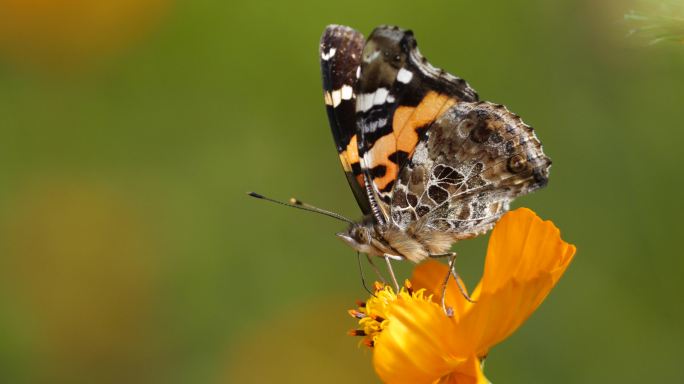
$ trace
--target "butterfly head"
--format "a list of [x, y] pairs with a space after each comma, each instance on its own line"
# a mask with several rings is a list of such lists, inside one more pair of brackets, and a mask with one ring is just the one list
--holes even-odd
[[372, 226], [362, 224], [353, 224], [344, 232], [337, 233], [338, 237], [352, 248], [362, 253], [373, 254], [378, 254], [378, 252], [373, 245], [373, 240], [374, 230]]

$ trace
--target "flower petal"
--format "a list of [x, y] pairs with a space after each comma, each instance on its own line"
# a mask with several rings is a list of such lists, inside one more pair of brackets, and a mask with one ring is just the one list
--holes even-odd
[[[410, 280], [413, 285], [414, 289], [424, 289], [433, 295], [433, 302], [441, 304], [441, 299], [444, 281], [449, 271], [448, 265], [433, 260], [429, 260], [417, 266], [414, 271]], [[459, 289], [455, 280], [450, 278], [447, 285], [446, 296], [445, 302], [447, 307], [451, 307], [454, 311], [454, 319], [458, 320], [461, 315], [469, 304]], [[462, 282], [464, 287], [466, 285]]]
[[574, 256], [575, 246], [563, 241], [560, 237], [560, 231], [549, 221], [542, 221], [535, 213], [528, 209], [521, 208], [505, 215], [496, 226], [490, 238], [485, 265], [484, 277], [476, 290], [481, 292], [475, 295], [476, 303], [466, 308], [466, 312], [461, 318], [455, 337], [461, 341], [458, 348], [473, 349], [480, 356], [486, 354], [491, 347], [509, 336], [534, 312], [551, 290], [565, 270]]
[[482, 369], [482, 364], [478, 358], [473, 356], [465, 362], [459, 365], [456, 370], [446, 377], [441, 379], [438, 384], [490, 384], [489, 380], [484, 375]]
[[455, 322], [444, 314], [441, 306], [429, 301], [400, 297], [393, 304], [382, 332], [376, 340], [374, 349], [373, 362], [376, 372], [385, 383], [432, 383], [453, 371], [460, 364], [466, 360], [468, 356], [458, 356], [451, 353], [456, 349], [454, 344], [458, 341], [452, 337], [455, 331]]
[[531, 280], [542, 274], [548, 274], [552, 272], [555, 284], [571, 261], [575, 252], [575, 246], [565, 242], [561, 239], [559, 229], [550, 221], [543, 221], [532, 211], [526, 208], [520, 208], [504, 215], [492, 232], [488, 246], [484, 275], [482, 279], [482, 288], [484, 292], [495, 292], [512, 280], [522, 281]]
[[483, 294], [467, 313], [462, 318], [453, 337], [459, 341], [457, 353], [464, 353], [468, 351], [479, 356], [485, 356], [491, 347], [508, 337], [529, 317], [544, 299], [553, 286], [550, 276], [544, 276], [523, 284], [515, 281], [493, 294]]

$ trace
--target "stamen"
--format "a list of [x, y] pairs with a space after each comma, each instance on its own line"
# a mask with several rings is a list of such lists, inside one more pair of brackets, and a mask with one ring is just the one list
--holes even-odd
[[397, 292], [393, 286], [378, 282], [374, 282], [373, 287], [377, 294], [372, 296], [366, 302], [356, 301], [357, 308], [348, 310], [349, 315], [358, 320], [358, 325], [360, 329], [353, 329], [347, 333], [352, 336], [361, 336], [364, 338], [360, 342], [371, 348], [374, 347], [373, 339], [383, 331], [383, 324], [387, 325], [389, 309], [394, 301], [399, 300], [411, 300], [432, 301], [432, 295], [425, 297], [423, 293], [424, 289], [416, 290], [410, 281], [406, 280], [399, 291]]
[[359, 319], [365, 318], [367, 315], [354, 309], [351, 309], [347, 312], [353, 317]]
[[404, 286], [406, 290], [409, 295], [413, 295], [413, 290], [411, 282], [407, 279], [406, 279], [404, 283]]

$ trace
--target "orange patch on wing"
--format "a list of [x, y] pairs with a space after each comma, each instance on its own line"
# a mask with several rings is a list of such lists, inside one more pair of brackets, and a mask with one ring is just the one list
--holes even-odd
[[401, 106], [395, 110], [392, 124], [395, 137], [397, 137], [397, 141], [401, 141], [402, 137], [406, 131], [411, 131], [415, 134], [415, 129], [421, 127], [434, 120], [457, 102], [457, 100], [444, 94], [440, 94], [433, 91], [429, 91], [417, 107]]
[[384, 175], [385, 176], [373, 178], [373, 182], [378, 190], [385, 188], [391, 181], [395, 179], [398, 172], [398, 166], [393, 162], [389, 160], [389, 155], [393, 154], [397, 149], [397, 141], [393, 135], [388, 135], [382, 137], [376, 141], [371, 150], [372, 156], [372, 163], [369, 168], [372, 168], [381, 165], [386, 167], [386, 171]]
[[357, 137], [355, 134], [350, 140], [349, 144], [348, 144], [346, 149], [339, 154], [340, 160], [342, 164], [343, 168], [346, 172], [352, 172], [351, 164], [359, 162], [358, 150], [357, 141]]
[[359, 185], [363, 188], [365, 188], [365, 180], [364, 175], [365, 174], [361, 173], [355, 176], [355, 177]]
[[387, 169], [384, 176], [374, 179], [373, 182], [378, 190], [385, 188], [398, 175], [398, 165], [390, 160], [389, 156], [398, 151], [402, 151], [412, 155], [419, 140], [418, 129], [434, 121], [453, 105], [457, 103], [457, 99], [449, 97], [448, 95], [430, 91], [416, 107], [400, 106], [395, 110], [392, 123], [393, 134], [382, 137], [375, 142], [371, 150], [371, 163], [369, 169], [382, 164]]
[[351, 166], [347, 159], [346, 152], [345, 150], [345, 152], [341, 152], [339, 155], [340, 161], [342, 165], [345, 172], [351, 172]]
[[[358, 154], [357, 137], [355, 134], [351, 139], [345, 150], [339, 154], [340, 160], [342, 164], [344, 171], [353, 174], [353, 170], [352, 165], [359, 163], [360, 160]], [[363, 173], [354, 175], [357, 182], [362, 188], [365, 188], [365, 179]]]
[[355, 135], [350, 139], [350, 143], [349, 143], [345, 152], [348, 153], [347, 158], [350, 163], [351, 164], [355, 163], [359, 161], [358, 151], [357, 136]]

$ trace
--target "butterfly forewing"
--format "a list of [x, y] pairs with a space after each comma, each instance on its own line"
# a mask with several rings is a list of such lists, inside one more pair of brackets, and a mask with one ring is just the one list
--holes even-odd
[[372, 182], [373, 191], [384, 214], [388, 216], [392, 190], [400, 170], [412, 156], [416, 146], [431, 124], [450, 107], [460, 102], [477, 100], [477, 94], [465, 81], [430, 65], [419, 52], [412, 32], [395, 27], [383, 26], [375, 29], [366, 42], [363, 52], [356, 105], [359, 140], [358, 144], [362, 167]]
[[322, 74], [324, 96], [329, 122], [340, 160], [351, 188], [363, 213], [370, 213], [370, 205], [364, 188], [365, 182], [361, 169], [357, 148], [357, 130], [355, 113], [356, 99], [356, 90], [361, 54], [365, 41], [363, 35], [354, 29], [344, 26], [332, 25], [327, 27], [321, 38], [319, 54]]

